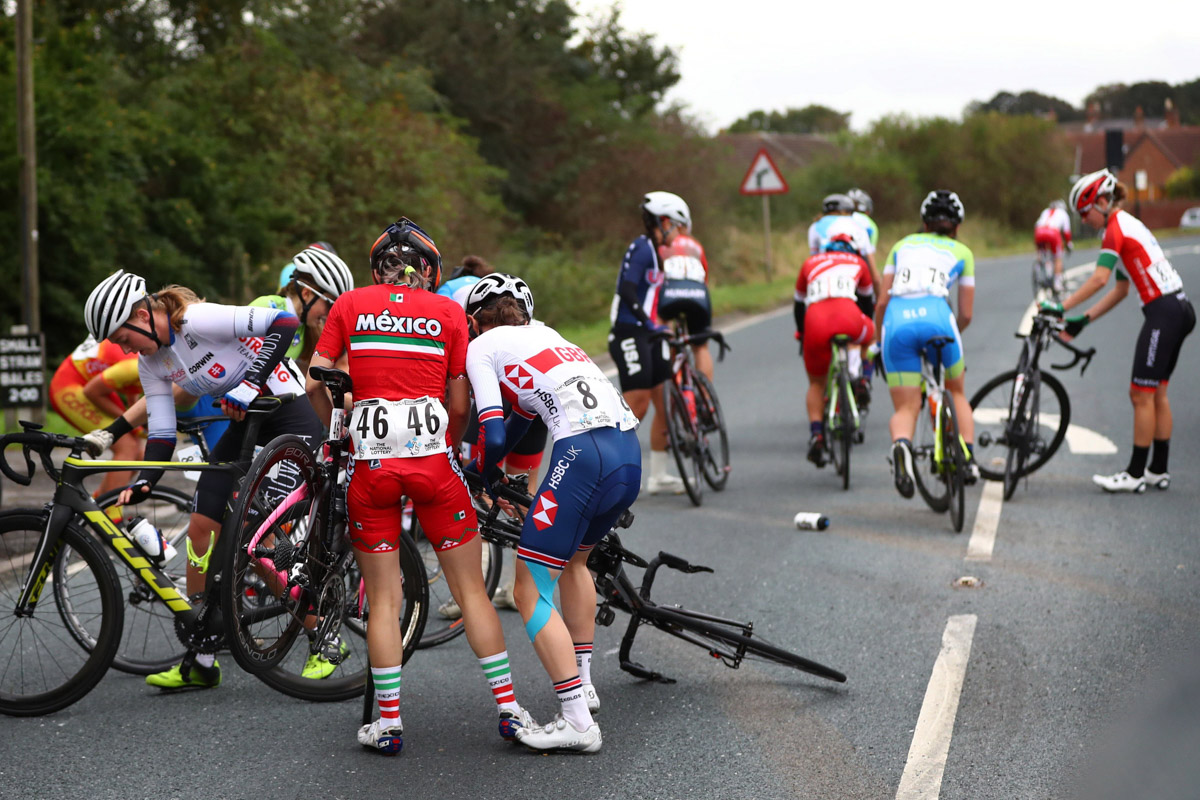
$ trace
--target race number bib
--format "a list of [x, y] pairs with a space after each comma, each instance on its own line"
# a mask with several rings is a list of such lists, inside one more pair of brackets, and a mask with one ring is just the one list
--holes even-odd
[[831, 298], [838, 298], [855, 299], [855, 281], [851, 276], [844, 274], [834, 274], [822, 276], [808, 285], [806, 292], [806, 302], [810, 305]]
[[703, 283], [706, 279], [706, 273], [702, 262], [694, 256], [686, 255], [674, 255], [667, 258], [663, 264], [663, 272], [667, 280], [689, 280]]
[[934, 296], [943, 297], [948, 295], [949, 274], [934, 266], [904, 266], [897, 270], [891, 292], [895, 295], [929, 294]]
[[428, 456], [445, 451], [448, 416], [441, 402], [435, 398], [424, 397], [397, 401], [375, 399], [356, 402], [350, 425], [350, 432], [353, 449], [352, 457], [356, 460], [369, 460], [391, 458], [411, 458]]
[[[175, 455], [177, 461], [183, 463], [203, 463], [204, 459], [200, 447], [197, 443], [189, 446], [177, 449]], [[193, 482], [199, 480], [201, 473], [199, 470], [185, 470], [183, 473], [184, 478]]]
[[1161, 260], [1151, 265], [1148, 269], [1149, 275], [1162, 294], [1172, 294], [1181, 291], [1183, 287], [1181, 277], [1169, 262], [1165, 260]]
[[603, 427], [616, 427], [623, 431], [636, 427], [637, 420], [623, 398], [605, 377], [574, 377], [564, 382], [554, 389], [559, 400], [565, 417], [572, 431], [578, 432]]

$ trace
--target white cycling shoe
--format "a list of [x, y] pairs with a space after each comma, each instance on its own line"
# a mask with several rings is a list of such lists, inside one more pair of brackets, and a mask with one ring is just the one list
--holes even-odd
[[1147, 487], [1147, 481], [1142, 477], [1134, 477], [1124, 470], [1113, 475], [1108, 476], [1102, 475], [1093, 475], [1093, 482], [1107, 492], [1114, 493], [1143, 493]]
[[1159, 490], [1168, 490], [1171, 478], [1169, 472], [1165, 472], [1160, 474], [1146, 470], [1144, 474], [1144, 479], [1148, 487], [1153, 487]]
[[516, 732], [517, 741], [533, 750], [590, 753], [600, 752], [602, 744], [602, 738], [599, 726], [595, 722], [584, 731], [575, 730], [560, 714], [555, 717], [554, 721], [538, 728], [522, 729]]
[[589, 683], [585, 683], [581, 686], [587, 706], [590, 713], [594, 714], [598, 712], [600, 708], [600, 701], [593, 684]]
[[402, 737], [403, 730], [402, 725], [386, 726], [381, 717], [368, 725], [363, 725], [358, 732], [357, 737], [359, 742], [363, 747], [375, 749], [387, 755], [395, 755], [401, 752], [403, 746]]
[[684, 483], [681, 478], [671, 475], [665, 475], [661, 477], [652, 476], [648, 479], [647, 486], [647, 490], [650, 495], [667, 494], [678, 495], [684, 493], [685, 489]]
[[501, 711], [499, 715], [499, 735], [506, 741], [515, 741], [519, 731], [525, 729], [535, 729], [539, 727], [537, 723], [525, 708], [521, 707], [517, 712], [507, 711]]

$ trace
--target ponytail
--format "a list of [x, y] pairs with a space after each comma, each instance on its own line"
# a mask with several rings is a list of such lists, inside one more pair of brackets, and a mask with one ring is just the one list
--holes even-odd
[[177, 285], [167, 285], [150, 297], [150, 306], [152, 310], [166, 310], [171, 328], [176, 331], [180, 329], [187, 306], [205, 301], [189, 288]]
[[1117, 181], [1112, 193], [1112, 202], [1114, 206], [1122, 202], [1128, 195], [1128, 188], [1122, 183]]

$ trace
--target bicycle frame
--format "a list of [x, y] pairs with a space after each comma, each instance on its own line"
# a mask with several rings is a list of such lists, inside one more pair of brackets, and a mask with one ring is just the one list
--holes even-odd
[[[849, 385], [850, 378], [848, 349], [850, 345], [849, 340], [837, 335], [831, 345], [833, 355], [827, 375], [825, 392], [826, 402], [825, 406], [827, 417], [834, 420], [838, 419], [837, 408], [841, 384], [838, 378], [840, 374], [845, 374]], [[853, 392], [849, 391], [847, 397], [853, 421], [853, 427], [850, 433], [859, 430], [861, 426], [861, 418]]]

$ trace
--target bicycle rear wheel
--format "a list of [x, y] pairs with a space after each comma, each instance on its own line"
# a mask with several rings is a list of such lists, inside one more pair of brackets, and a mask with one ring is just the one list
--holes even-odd
[[701, 460], [698, 451], [697, 433], [690, 416], [689, 411], [678, 383], [673, 379], [665, 383], [664, 398], [664, 411], [667, 421], [669, 446], [672, 451], [687, 493], [694, 506], [702, 505]]
[[726, 423], [715, 388], [710, 380], [702, 373], [696, 372], [694, 376], [695, 381], [697, 413], [700, 432], [707, 442], [704, 452], [705, 456], [702, 462], [702, 469], [705, 480], [716, 492], [725, 489], [731, 469], [728, 437]]
[[948, 495], [948, 508], [953, 529], [957, 534], [963, 530], [965, 508], [965, 481], [966, 460], [961, 441], [955, 406], [952, 398], [947, 397], [941, 405], [942, 423], [942, 459]]
[[838, 431], [835, 448], [840, 451], [842, 486], [843, 490], [849, 490], [850, 478], [851, 449], [854, 435], [854, 422], [851, 407], [851, 390], [848, 375], [842, 371], [838, 372]]
[[935, 453], [935, 434], [928, 396], [923, 394], [913, 441], [913, 477], [916, 488], [930, 509], [938, 513], [944, 513], [949, 508], [949, 493], [944, 471], [939, 470], [938, 460]]
[[[428, 541], [414, 515], [412, 523], [412, 538], [421, 560], [429, 590], [429, 616], [417, 646], [419, 650], [432, 647], [454, 639], [465, 631], [461, 611], [454, 601], [437, 556], [437, 552]], [[500, 580], [502, 565], [503, 549], [500, 545], [484, 540], [482, 544], [482, 561], [481, 566], [486, 591], [489, 598], [493, 596]]]
[[[1007, 450], [1023, 444], [1026, 455], [1015, 473], [1014, 481], [1038, 470], [1052, 457], [1065, 439], [1071, 416], [1070, 403], [1066, 390], [1055, 376], [1045, 371], [1039, 371], [1037, 380], [1025, 400], [1025, 410], [1017, 425], [1010, 425], [1017, 376], [1022, 373], [1014, 369], [997, 375], [977, 390], [970, 400], [976, 432], [976, 460], [983, 478], [1004, 482], [1008, 460]], [[1022, 378], [1022, 385], [1029, 382]]]
[[[60, 710], [80, 700], [103, 678], [120, 645], [124, 611], [119, 580], [111, 562], [98, 542], [73, 521], [64, 528], [55, 560], [61, 560], [68, 547], [75, 555], [78, 568], [58, 573], [53, 566], [32, 616], [18, 616], [14, 613], [34, 550], [46, 528], [48, 517], [43, 509], [13, 509], [0, 514], [0, 599], [0, 713], [15, 716], [37, 716]], [[48, 596], [46, 590], [56, 590], [59, 581], [66, 581], [73, 603], [68, 610]], [[76, 630], [87, 631], [93, 647], [82, 647], [74, 634]]]

